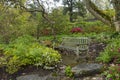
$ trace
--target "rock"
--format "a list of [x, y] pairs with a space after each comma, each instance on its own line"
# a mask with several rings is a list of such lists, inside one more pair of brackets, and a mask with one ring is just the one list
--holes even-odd
[[60, 66], [60, 70], [64, 70], [66, 67], [67, 66], [64, 65]]
[[46, 77], [48, 78], [44, 80], [60, 80], [62, 78], [59, 76], [55, 76], [57, 77], [52, 76], [48, 76], [50, 77]]
[[55, 67], [52, 67], [44, 66], [44, 69], [51, 70], [55, 69]]
[[93, 75], [101, 72], [102, 70], [103, 65], [102, 64], [92, 63], [83, 63], [81, 64], [80, 64], [72, 68], [72, 72], [74, 73], [74, 77], [81, 77]]
[[16, 80], [46, 80], [49, 76], [50, 75], [43, 76], [39, 76], [39, 74], [29, 74], [31, 75], [27, 75], [21, 76], [16, 78]]
[[72, 79], [74, 80], [106, 80], [100, 75], [96, 75], [94, 76], [83, 77], [77, 78]]
[[52, 72], [51, 74], [45, 75], [46, 76], [41, 76], [38, 74], [32, 74], [21, 76], [16, 78], [16, 80], [60, 80], [62, 78], [59, 76], [53, 76]]

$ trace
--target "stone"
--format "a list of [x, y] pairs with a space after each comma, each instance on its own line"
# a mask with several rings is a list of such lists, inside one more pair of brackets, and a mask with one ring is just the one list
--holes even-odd
[[16, 78], [16, 80], [46, 80], [49, 76], [50, 75], [43, 76], [39, 76], [39, 74], [29, 74], [31, 75], [27, 75], [21, 76]]
[[84, 63], [80, 64], [76, 65], [78, 66], [73, 67], [71, 71], [74, 73], [74, 77], [81, 77], [90, 76], [101, 72], [103, 67], [103, 65], [102, 64], [92, 63]]
[[47, 75], [41, 76], [38, 74], [30, 74], [22, 76], [17, 77], [16, 80], [60, 80], [61, 77], [59, 76], [53, 76], [52, 73]]

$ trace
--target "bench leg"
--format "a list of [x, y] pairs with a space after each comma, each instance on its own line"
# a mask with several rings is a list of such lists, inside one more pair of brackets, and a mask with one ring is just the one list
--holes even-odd
[[79, 47], [77, 47], [76, 50], [76, 55], [79, 56]]

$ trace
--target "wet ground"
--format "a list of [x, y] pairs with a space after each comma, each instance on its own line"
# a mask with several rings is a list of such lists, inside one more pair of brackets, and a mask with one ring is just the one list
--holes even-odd
[[[71, 65], [71, 66], [74, 66], [76, 64], [84, 63], [85, 62], [86, 63], [87, 62], [88, 63], [88, 62], [91, 62], [91, 63], [96, 62], [96, 57], [98, 57], [100, 52], [104, 50], [105, 47], [106, 47], [106, 44], [103, 43], [92, 43], [92, 44], [90, 44], [90, 46], [89, 46], [89, 51], [88, 54], [85, 53], [82, 53], [81, 57], [83, 57], [84, 58], [85, 57], [85, 60], [84, 60], [80, 58], [80, 62], [77, 62], [76, 59], [78, 56], [75, 55], [75, 53], [73, 51], [68, 51], [68, 50], [61, 51], [62, 59], [63, 59], [63, 62], [62, 62], [64, 65]], [[86, 56], [86, 57], [85, 56]]]

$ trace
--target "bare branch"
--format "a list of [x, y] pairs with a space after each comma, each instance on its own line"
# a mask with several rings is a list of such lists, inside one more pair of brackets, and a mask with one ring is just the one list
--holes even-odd
[[[19, 4], [18, 5], [25, 10], [29, 12], [41, 12], [42, 13], [42, 17], [50, 23], [53, 24], [55, 22], [53, 21], [49, 18], [48, 17], [47, 11], [46, 13], [44, 6], [43, 8], [43, 5], [39, 2], [41, 1], [37, 0], [38, 6], [38, 8], [32, 10], [26, 7], [25, 8], [25, 4], [24, 6], [19, 0], [18, 2]], [[32, 1], [34, 2], [34, 0]], [[36, 3], [34, 3], [34, 4], [35, 4]]]

